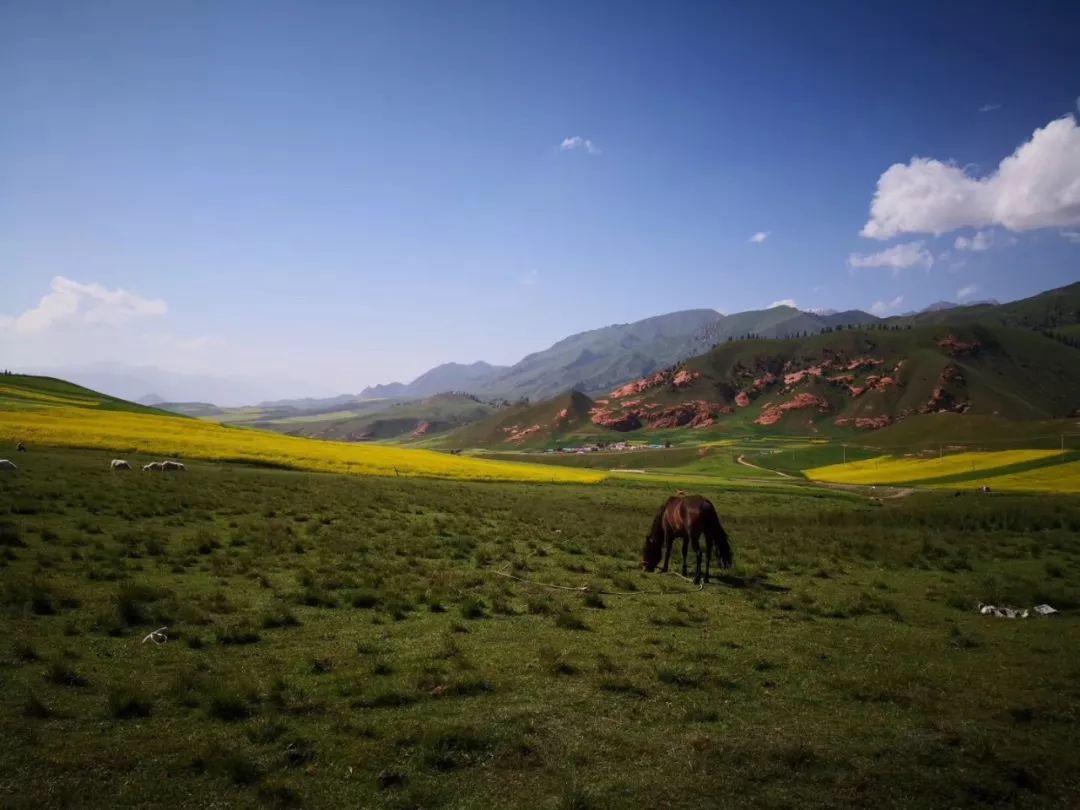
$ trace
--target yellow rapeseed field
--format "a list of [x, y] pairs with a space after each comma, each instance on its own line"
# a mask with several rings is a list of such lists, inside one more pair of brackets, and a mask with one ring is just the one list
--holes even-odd
[[964, 481], [962, 485], [952, 484], [936, 485], [942, 488], [980, 488], [987, 485], [993, 491], [1048, 492], [1080, 494], [1080, 460], [1061, 464], [1051, 464], [1035, 469], [1017, 473], [988, 477], [970, 481]]
[[805, 470], [804, 474], [812, 480], [834, 483], [855, 484], [898, 484], [974, 472], [989, 471], [1014, 464], [1048, 459], [1061, 454], [1059, 450], [1010, 450], [1006, 451], [961, 453], [938, 458], [917, 459], [883, 456], [846, 464], [837, 464]]
[[115, 453], [133, 453], [210, 460], [264, 463], [306, 470], [373, 475], [393, 475], [483, 480], [596, 483], [606, 476], [595, 471], [477, 459], [422, 450], [304, 439], [251, 429], [231, 427], [193, 419], [87, 408], [44, 407], [0, 412], [0, 441], [9, 445], [18, 439], [34, 445], [98, 448]]

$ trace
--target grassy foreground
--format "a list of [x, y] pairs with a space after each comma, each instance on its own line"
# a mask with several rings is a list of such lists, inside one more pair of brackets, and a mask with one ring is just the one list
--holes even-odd
[[[775, 494], [708, 489], [731, 535], [738, 566], [700, 593], [680, 579], [636, 572], [640, 541], [667, 488], [609, 482], [596, 486], [553, 486], [311, 474], [190, 462], [187, 475], [111, 474], [100, 451], [28, 452], [17, 475], [0, 476], [0, 782], [0, 802], [10, 807], [233, 806], [537, 808], [676, 807], [1063, 807], [1074, 801], [1080, 782], [1073, 741], [1078, 715], [1080, 501], [1067, 497], [919, 495], [882, 504], [833, 493]], [[1064, 614], [1014, 622], [983, 617], [972, 609], [978, 600], [1027, 606], [1048, 600]], [[589, 593], [543, 588], [494, 574], [496, 570], [544, 583], [591, 587]], [[141, 643], [147, 632], [167, 624], [167, 644]]]

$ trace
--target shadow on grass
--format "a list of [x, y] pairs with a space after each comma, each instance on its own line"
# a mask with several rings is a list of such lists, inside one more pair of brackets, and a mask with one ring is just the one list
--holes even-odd
[[758, 590], [777, 593], [786, 593], [792, 589], [769, 582], [766, 579], [758, 577], [743, 577], [726, 574], [713, 576], [710, 581], [723, 584], [729, 587], [737, 589], [745, 589]]

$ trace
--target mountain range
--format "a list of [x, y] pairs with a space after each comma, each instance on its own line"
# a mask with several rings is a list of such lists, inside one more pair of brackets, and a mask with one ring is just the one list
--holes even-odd
[[[369, 387], [355, 395], [312, 390], [304, 399], [274, 399], [282, 381], [170, 373], [153, 367], [130, 367], [108, 362], [86, 366], [29, 370], [66, 379], [115, 396], [192, 413], [191, 403], [201, 403], [193, 410], [209, 414], [214, 406], [256, 405], [264, 417], [354, 411], [370, 414], [380, 401], [388, 407], [406, 400], [423, 400], [447, 391], [469, 394], [491, 402], [547, 399], [571, 390], [598, 395], [622, 383], [652, 374], [728, 341], [757, 337], [770, 339], [805, 338], [845, 326], [881, 324], [883, 320], [860, 310], [807, 312], [785, 305], [725, 315], [710, 309], [684, 310], [625, 324], [617, 324], [572, 335], [507, 367], [484, 362], [443, 364], [433, 368], [408, 383], [395, 382]], [[966, 305], [938, 302], [918, 312], [896, 316], [883, 322], [908, 325], [979, 320], [1028, 328], [1075, 324], [1080, 320], [1072, 308], [1074, 285], [1003, 306], [990, 301]]]
[[708, 309], [679, 311], [626, 324], [613, 325], [572, 335], [537, 353], [531, 354], [508, 368], [481, 363], [466, 365], [451, 363], [435, 367], [408, 384], [394, 383], [366, 388], [359, 398], [420, 398], [442, 391], [466, 391], [474, 395], [511, 399], [544, 399], [568, 390], [598, 391], [634, 377], [645, 375], [708, 349], [712, 345], [731, 339], [753, 335], [770, 338], [810, 334], [842, 324], [861, 324], [879, 321], [874, 315], [856, 310], [826, 313], [803, 312], [788, 305], [727, 315]]
[[892, 431], [908, 442], [917, 442], [928, 424], [939, 439], [964, 433], [975, 424], [1001, 437], [1019, 422], [1044, 424], [1048, 432], [1075, 431], [1080, 414], [1080, 283], [1009, 304], [932, 310], [913, 317], [834, 327], [812, 334], [776, 339], [756, 338], [726, 341], [700, 354], [591, 396], [577, 390], [537, 403], [520, 402], [434, 440], [437, 446], [517, 449], [609, 441], [619, 437], [659, 441], [685, 430], [700, 436], [730, 433], [778, 432], [826, 435]]

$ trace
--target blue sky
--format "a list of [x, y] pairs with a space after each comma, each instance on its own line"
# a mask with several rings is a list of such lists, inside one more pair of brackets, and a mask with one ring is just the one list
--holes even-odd
[[801, 306], [903, 311], [941, 299], [1017, 298], [1080, 279], [1079, 4], [1057, 3], [702, 3], [73, 3], [8, 2], [0, 11], [0, 364], [21, 367], [108, 360], [227, 374], [277, 375], [341, 391], [413, 376], [444, 360], [510, 363], [573, 332], [685, 308], [708, 307], [731, 313], [789, 299]]

